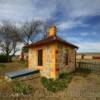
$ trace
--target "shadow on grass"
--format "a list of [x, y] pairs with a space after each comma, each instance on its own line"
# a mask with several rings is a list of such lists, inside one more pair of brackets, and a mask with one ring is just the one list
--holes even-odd
[[6, 65], [2, 63], [0, 63], [0, 67], [2, 68], [7, 66]]
[[76, 75], [80, 75], [84, 77], [88, 77], [86, 76], [91, 73], [91, 70], [90, 69], [80, 68], [76, 68], [76, 71], [72, 74]]

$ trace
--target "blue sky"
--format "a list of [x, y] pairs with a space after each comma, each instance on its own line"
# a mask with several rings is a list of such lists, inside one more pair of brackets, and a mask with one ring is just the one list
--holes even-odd
[[0, 0], [0, 21], [5, 20], [10, 20], [17, 23], [18, 25], [23, 22], [26, 21], [28, 21], [33, 19], [37, 20], [37, 19], [45, 21], [56, 24], [58, 28], [58, 32], [59, 36], [60, 36], [66, 40], [75, 44], [79, 46], [79, 52], [100, 52], [100, 0]]

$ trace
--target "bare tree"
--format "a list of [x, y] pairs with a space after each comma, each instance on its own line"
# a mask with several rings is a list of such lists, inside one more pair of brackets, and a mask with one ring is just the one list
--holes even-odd
[[6, 55], [9, 61], [9, 57], [10, 57], [14, 56], [17, 51], [18, 51], [17, 44], [20, 40], [19, 33], [18, 35], [18, 30], [15, 25], [9, 22], [10, 21], [7, 21], [3, 22], [1, 27], [0, 28], [0, 48], [2, 51], [2, 53]]
[[24, 25], [23, 24], [20, 30], [21, 38], [23, 43], [26, 45], [30, 43], [33, 43], [34, 42], [34, 38], [36, 34], [40, 33], [40, 32], [45, 34], [45, 23], [42, 21], [33, 21], [29, 22], [25, 22]]

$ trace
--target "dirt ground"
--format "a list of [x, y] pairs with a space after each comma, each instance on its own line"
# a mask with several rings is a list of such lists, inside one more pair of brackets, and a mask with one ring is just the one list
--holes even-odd
[[[20, 95], [12, 93], [10, 85], [13, 81], [11, 82], [6, 81], [3, 76], [0, 79], [0, 100], [100, 100], [100, 75], [95, 73], [86, 73], [88, 74], [84, 73], [76, 72], [77, 73], [73, 73], [73, 76], [72, 80], [67, 88], [63, 91], [62, 91], [55, 93], [50, 92], [45, 89], [47, 88], [44, 88], [40, 80], [42, 79], [40, 77], [36, 78], [33, 78], [33, 76], [26, 77], [19, 79], [25, 81], [26, 83], [31, 85], [33, 90], [32, 89], [32, 93], [29, 95]], [[8, 69], [10, 71], [11, 68], [5, 68], [5, 73], [7, 70]], [[16, 67], [13, 69], [14, 71], [16, 68]], [[19, 69], [21, 68], [17, 68], [17, 71]], [[22, 62], [21, 65], [22, 67], [22, 63], [24, 65]], [[21, 64], [16, 64], [19, 65]], [[22, 68], [24, 68], [23, 66]]]
[[63, 91], [62, 91], [55, 93], [50, 92], [45, 89], [41, 83], [40, 78], [23, 78], [25, 79], [24, 81], [31, 85], [33, 89], [31, 94], [29, 95], [19, 95], [19, 96], [14, 94], [12, 97], [12, 94], [14, 93], [10, 92], [10, 90], [9, 83], [5, 84], [5, 80], [3, 85], [2, 88], [2, 93], [5, 93], [1, 96], [0, 100], [7, 100], [5, 99], [10, 100], [100, 100], [100, 75], [97, 75], [93, 73], [87, 74], [89, 75], [84, 75], [79, 73], [75, 73], [73, 76], [73, 78], [71, 82], [68, 87], [69, 88], [67, 88]]

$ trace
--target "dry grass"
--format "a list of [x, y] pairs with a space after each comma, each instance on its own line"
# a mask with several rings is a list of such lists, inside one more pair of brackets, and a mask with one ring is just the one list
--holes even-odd
[[[34, 100], [96, 100], [96, 96], [97, 98], [100, 98], [100, 97], [99, 93], [100, 95], [100, 76], [93, 73], [90, 73], [86, 75], [86, 76], [85, 78], [83, 74], [83, 77], [81, 73], [80, 75], [79, 73], [77, 74], [72, 74], [74, 75], [72, 80], [67, 89], [66, 87], [64, 91], [60, 91], [56, 93], [53, 93], [49, 91], [45, 88], [43, 86], [41, 83], [40, 79], [42, 78], [37, 78], [33, 79], [31, 75], [30, 78], [31, 76], [31, 79], [26, 77], [25, 81], [24, 79], [25, 83], [26, 83], [32, 87], [32, 91], [29, 97], [28, 95], [26, 96], [21, 96], [19, 100], [33, 100], [34, 97]], [[11, 91], [12, 83], [15, 81], [13, 81], [10, 83], [4, 84], [2, 90], [4, 92], [8, 92], [10, 94], [14, 94], [12, 90]], [[97, 97], [98, 94], [99, 96], [99, 97]], [[16, 79], [17, 81], [19, 80], [17, 79]], [[18, 98], [17, 96], [16, 98]], [[5, 100], [4, 98], [3, 100]], [[14, 100], [13, 98], [12, 100]]]
[[[68, 87], [67, 89], [66, 87], [64, 91], [56, 92], [58, 93], [53, 93], [49, 92], [46, 88], [45, 89], [41, 83], [41, 78], [33, 78], [33, 76], [31, 76], [24, 78], [25, 83], [29, 84], [32, 88], [32, 93], [31, 93], [29, 97], [29, 95], [25, 96], [18, 96], [20, 97], [16, 96], [12, 97], [9, 96], [9, 97], [5, 95], [6, 96], [2, 97], [2, 99], [0, 95], [0, 100], [100, 100], [100, 75], [97, 75], [93, 73], [85, 73], [85, 77], [84, 78], [84, 73], [75, 72], [77, 73], [73, 73], [73, 78], [71, 82]], [[22, 69], [28, 66], [27, 65], [27, 64], [23, 62], [11, 62], [13, 63], [8, 63], [4, 64], [1, 68], [0, 66], [0, 72], [2, 76], [3, 74], [4, 76], [4, 73], [8, 72]], [[14, 94], [15, 93], [11, 90], [12, 84], [15, 81], [9, 82], [8, 82], [1, 76], [0, 79], [0, 93], [9, 93], [6, 95], [10, 94]], [[20, 79], [16, 79], [17, 81], [21, 81]], [[99, 95], [98, 97], [96, 96]]]
[[27, 67], [28, 65], [27, 66], [27, 61], [16, 61], [14, 62], [4, 63], [0, 63], [0, 76], [3, 75], [8, 72], [19, 70]]
[[82, 59], [78, 60], [77, 58], [77, 62], [100, 62], [100, 59], [94, 60], [96, 59]]
[[8, 89], [10, 85], [10, 83], [6, 81], [4, 77], [5, 77], [5, 73], [7, 73], [13, 71], [19, 70], [27, 67], [27, 62], [24, 62], [19, 61], [15, 62], [3, 63], [0, 63], [0, 93], [2, 91], [6, 91], [6, 92], [10, 90]]

